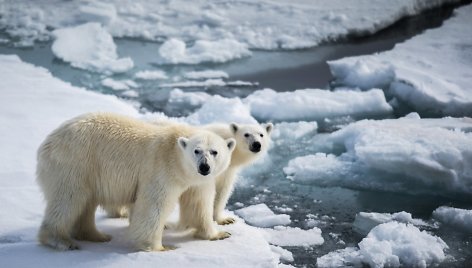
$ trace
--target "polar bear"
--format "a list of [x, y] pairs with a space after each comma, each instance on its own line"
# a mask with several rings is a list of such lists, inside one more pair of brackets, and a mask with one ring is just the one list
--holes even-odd
[[[162, 236], [165, 220], [177, 202], [180, 195], [190, 187], [214, 181], [215, 177], [227, 169], [236, 143], [234, 138], [224, 139], [212, 132], [189, 126], [162, 125], [158, 126], [127, 117], [106, 113], [94, 113], [80, 116], [66, 122], [51, 133], [41, 145], [38, 151], [37, 180], [43, 192], [47, 203], [44, 217], [38, 236], [40, 243], [57, 249], [66, 250], [78, 249], [78, 245], [73, 239], [101, 242], [109, 241], [111, 237], [98, 231], [94, 220], [95, 210], [98, 205], [133, 206], [130, 217], [129, 233], [138, 250], [159, 251], [170, 249], [162, 246]], [[217, 231], [214, 221], [205, 221], [198, 227], [207, 239], [218, 239], [228, 237], [228, 233]]]
[[[229, 167], [221, 174], [216, 179], [216, 183], [203, 184], [191, 187], [181, 195], [179, 200], [180, 210], [179, 228], [193, 227], [197, 227], [207, 220], [208, 215], [201, 214], [202, 211], [207, 211], [208, 202], [213, 203], [213, 220], [222, 225], [234, 223], [235, 219], [231, 217], [225, 217], [223, 212], [232, 191], [238, 172], [243, 168], [256, 160], [268, 150], [273, 124], [269, 123], [260, 125], [252, 124], [241, 124], [231, 123], [230, 126], [221, 124], [216, 124], [204, 126], [203, 129], [213, 132], [225, 139], [232, 138], [236, 139], [236, 148], [233, 150]], [[207, 196], [214, 193], [214, 198], [210, 201], [203, 196]]]
[[[180, 206], [180, 219], [177, 228], [182, 229], [193, 227], [197, 227], [196, 237], [205, 238], [205, 234], [199, 226], [204, 225], [201, 223], [213, 220], [222, 225], [234, 223], [234, 218], [224, 216], [223, 212], [232, 191], [237, 174], [243, 168], [249, 165], [255, 161], [268, 150], [273, 124], [269, 123], [260, 125], [254, 124], [241, 124], [231, 123], [229, 126], [224, 124], [214, 124], [201, 127], [206, 130], [211, 131], [226, 139], [232, 138], [236, 139], [236, 146], [232, 153], [231, 162], [228, 168], [216, 178], [216, 182], [211, 182], [194, 186], [190, 188], [182, 194], [179, 200]], [[128, 217], [128, 208], [121, 206], [105, 206], [104, 208], [110, 217]], [[157, 125], [180, 125], [180, 123], [164, 120], [150, 122]]]

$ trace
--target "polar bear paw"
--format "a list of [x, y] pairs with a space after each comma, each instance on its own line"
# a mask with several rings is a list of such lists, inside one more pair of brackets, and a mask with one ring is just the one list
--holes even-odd
[[217, 222], [220, 225], [225, 225], [232, 224], [236, 222], [235, 218], [229, 217], [225, 217], [227, 218], [218, 219]]

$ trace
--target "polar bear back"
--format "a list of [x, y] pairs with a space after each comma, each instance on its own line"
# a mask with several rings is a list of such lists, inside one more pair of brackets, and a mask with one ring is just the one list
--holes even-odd
[[[161, 178], [178, 178], [182, 176], [179, 172], [179, 167], [181, 150], [175, 145], [179, 136], [191, 136], [195, 131], [191, 127], [170, 125], [166, 126], [157, 126], [122, 116], [104, 113], [97, 113], [83, 115], [66, 122], [48, 136], [38, 150], [38, 181], [45, 193], [46, 199], [66, 183], [72, 183], [78, 190], [90, 195], [101, 204], [107, 203], [114, 204], [127, 204], [134, 201], [136, 190], [141, 180], [149, 180], [155, 178], [157, 173], [169, 175]], [[74, 180], [66, 182], [62, 180]], [[180, 182], [171, 182], [175, 184]]]

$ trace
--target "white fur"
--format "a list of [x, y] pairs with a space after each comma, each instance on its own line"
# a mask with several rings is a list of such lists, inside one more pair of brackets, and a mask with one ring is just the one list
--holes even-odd
[[[190, 187], [206, 184], [214, 183], [214, 178], [228, 167], [235, 140], [231, 139], [224, 140], [219, 136], [211, 132], [187, 126], [164, 125], [158, 126], [121, 116], [109, 114], [87, 114], [66, 122], [48, 136], [38, 150], [37, 180], [43, 190], [47, 205], [44, 218], [38, 236], [40, 243], [59, 249], [77, 249], [78, 245], [71, 238], [100, 242], [109, 241], [111, 237], [101, 233], [96, 228], [94, 220], [95, 210], [98, 205], [111, 206], [133, 206], [130, 217], [129, 233], [139, 250], [166, 250], [162, 243], [162, 236], [165, 220], [175, 205], [180, 195]], [[226, 235], [217, 232], [214, 222], [205, 221], [200, 228], [206, 238], [217, 239]], [[205, 176], [199, 173], [199, 165], [204, 162], [208, 164], [209, 174]], [[209, 153], [217, 150], [216, 156]], [[199, 156], [195, 155], [195, 150], [199, 150]]]
[[[232, 191], [237, 174], [244, 167], [254, 162], [258, 157], [266, 152], [268, 148], [270, 139], [270, 134], [273, 128], [271, 123], [260, 125], [240, 125], [233, 123], [229, 125], [218, 124], [205, 126], [204, 129], [211, 131], [226, 139], [231, 138], [236, 139], [236, 147], [231, 156], [231, 162], [228, 168], [216, 178], [216, 183], [203, 184], [199, 186], [189, 188], [180, 198], [180, 227], [191, 227], [200, 226], [202, 222], [207, 221], [208, 215], [208, 211], [213, 205], [213, 219], [219, 224], [229, 224], [234, 222], [233, 218], [224, 216], [223, 212]], [[259, 142], [261, 146], [260, 152], [255, 153], [250, 150], [250, 146], [255, 142]], [[214, 193], [214, 197], [209, 195]], [[200, 200], [198, 203], [194, 200]]]

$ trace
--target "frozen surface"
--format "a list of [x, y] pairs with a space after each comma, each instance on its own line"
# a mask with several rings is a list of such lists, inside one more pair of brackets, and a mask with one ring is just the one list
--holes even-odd
[[160, 70], [152, 70], [154, 71], [147, 70], [143, 70], [145, 71], [140, 71], [136, 73], [135, 74], [135, 78], [145, 80], [154, 80], [167, 79], [168, 77], [164, 71]]
[[187, 47], [186, 43], [181, 40], [173, 38], [165, 41], [159, 49], [159, 54], [162, 60], [162, 63], [175, 64], [196, 64], [208, 62], [214, 62], [221, 63], [245, 57], [252, 55], [251, 54], [246, 45], [235, 40], [229, 39], [224, 39], [216, 41], [197, 40], [191, 47]]
[[443, 224], [454, 228], [458, 228], [469, 233], [472, 233], [472, 210], [463, 209], [443, 206], [436, 209], [433, 213], [433, 217], [439, 221]]
[[458, 2], [458, 0], [402, 0], [393, 2], [386, 0], [365, 0], [352, 2], [341, 0], [320, 0], [310, 1], [306, 0], [288, 1], [284, 0], [246, 1], [242, 0], [211, 2], [199, 0], [189, 2], [184, 0], [151, 2], [143, 0], [131, 1], [127, 0], [107, 1], [71, 1], [49, 0], [23, 1], [5, 1], [0, 12], [0, 24], [10, 36], [17, 38], [16, 45], [30, 45], [36, 40], [46, 40], [50, 35], [49, 27], [60, 28], [73, 26], [86, 22], [100, 22], [114, 37], [135, 37], [150, 40], [177, 38], [184, 41], [233, 39], [252, 48], [271, 49], [294, 49], [314, 46], [322, 42], [339, 39], [351, 34], [366, 34], [375, 32], [390, 25], [402, 17], [419, 13], [423, 10], [446, 3]]
[[312, 183], [320, 185], [334, 185], [376, 190], [415, 193], [428, 193], [465, 198], [472, 193], [472, 166], [465, 163], [472, 163], [472, 134], [470, 133], [472, 122], [471, 118], [451, 118], [433, 119], [402, 118], [376, 121], [370, 120], [364, 120], [351, 124], [344, 128], [329, 135], [325, 143], [332, 147], [333, 153], [319, 153], [311, 155], [301, 156], [291, 160], [284, 169], [289, 178], [302, 183]]
[[236, 214], [244, 219], [248, 223], [253, 226], [260, 227], [272, 227], [282, 225], [287, 225], [291, 223], [290, 216], [286, 214], [276, 214], [269, 208], [264, 204], [257, 204], [259, 205], [254, 205], [236, 210], [235, 213]]
[[448, 247], [442, 239], [419, 229], [411, 224], [400, 223], [394, 221], [381, 224], [372, 229], [368, 235], [358, 244], [359, 249], [349, 247], [345, 249], [332, 252], [317, 259], [318, 266], [321, 267], [343, 266], [349, 264], [359, 267], [363, 264], [367, 264], [371, 267], [427, 267], [442, 262], [446, 258], [445, 251]]
[[307, 246], [320, 245], [324, 243], [324, 239], [321, 235], [321, 230], [316, 227], [311, 228], [313, 229], [304, 230], [297, 227], [277, 226], [272, 229], [262, 229], [265, 231], [267, 240], [272, 244], [279, 246]]
[[101, 84], [106, 87], [110, 88], [114, 90], [127, 90], [131, 88], [135, 88], [139, 86], [132, 80], [126, 79], [128, 80], [115, 80], [111, 78], [106, 78], [101, 81]]
[[424, 221], [420, 219], [414, 219], [410, 213], [403, 211], [396, 213], [392, 213], [360, 212], [356, 214], [355, 220], [353, 224], [353, 229], [360, 234], [365, 235], [369, 233], [371, 229], [380, 224], [388, 222], [395, 221], [405, 223], [410, 223], [416, 226], [429, 226], [429, 224]]
[[444, 23], [441, 27], [427, 31], [401, 44], [396, 45], [394, 50], [373, 55], [353, 57], [329, 62], [332, 73], [335, 77], [338, 84], [366, 89], [375, 88], [383, 88], [391, 95], [397, 99], [411, 106], [414, 110], [426, 115], [442, 116], [446, 115], [457, 116], [472, 116], [472, 96], [470, 88], [470, 79], [472, 75], [472, 57], [470, 51], [470, 47], [472, 43], [472, 35], [469, 27], [472, 23], [472, 4], [458, 9], [453, 17]]
[[229, 78], [229, 76], [226, 72], [218, 70], [205, 70], [203, 71], [193, 71], [185, 73], [185, 77], [189, 79], [206, 79], [225, 78]]
[[111, 73], [118, 73], [125, 72], [132, 68], [134, 64], [131, 58], [118, 58], [116, 50], [116, 46], [111, 35], [98, 23], [88, 23], [79, 26], [55, 30], [53, 33], [55, 39], [52, 46], [52, 50], [55, 56], [69, 63], [75, 67], [98, 72]]
[[134, 108], [113, 96], [107, 96], [74, 87], [53, 77], [47, 70], [24, 63], [16, 56], [0, 55], [1, 92], [0, 105], [0, 122], [2, 129], [0, 140], [2, 151], [0, 155], [0, 203], [4, 206], [0, 213], [0, 257], [2, 265], [13, 267], [71, 267], [127, 267], [131, 266], [152, 267], [276, 267], [279, 256], [273, 253], [262, 231], [238, 221], [235, 225], [223, 227], [232, 234], [232, 238], [220, 241], [210, 241], [196, 240], [188, 233], [164, 232], [164, 243], [175, 245], [179, 249], [169, 252], [135, 252], [126, 236], [127, 221], [118, 219], [107, 219], [102, 211], [97, 214], [98, 228], [114, 236], [111, 242], [102, 244], [81, 242], [82, 250], [71, 252], [57, 252], [38, 245], [36, 241], [36, 233], [41, 221], [45, 204], [34, 179], [36, 150], [47, 134], [65, 120], [86, 112], [99, 111], [109, 111], [136, 117], [141, 117]]

